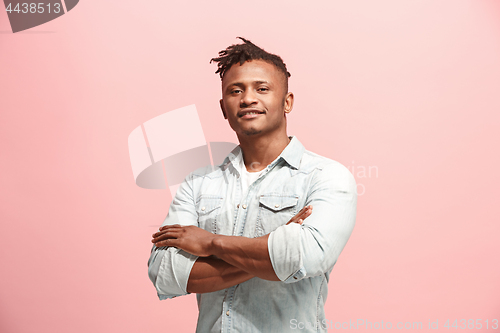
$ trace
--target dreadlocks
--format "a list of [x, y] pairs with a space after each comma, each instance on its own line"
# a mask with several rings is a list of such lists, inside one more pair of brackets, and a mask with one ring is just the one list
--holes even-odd
[[269, 53], [242, 37], [236, 37], [242, 40], [245, 44], [234, 44], [219, 52], [219, 57], [210, 59], [210, 63], [217, 62], [218, 69], [215, 73], [220, 75], [221, 80], [225, 74], [234, 64], [238, 63], [242, 66], [246, 61], [257, 60], [263, 60], [273, 64], [285, 75], [285, 83], [286, 91], [288, 91], [288, 79], [291, 75], [287, 70], [284, 62], [279, 56]]

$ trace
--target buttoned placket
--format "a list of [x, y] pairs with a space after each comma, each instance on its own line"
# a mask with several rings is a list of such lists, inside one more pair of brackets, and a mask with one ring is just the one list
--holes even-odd
[[[274, 163], [268, 166], [264, 172], [249, 186], [247, 190], [246, 195], [240, 194], [244, 201], [239, 203], [237, 206], [237, 215], [235, 227], [233, 230], [233, 236], [242, 236], [246, 221], [246, 218], [248, 214], [247, 208], [249, 203], [249, 198], [251, 198], [250, 193], [253, 192], [254, 188], [259, 185], [262, 180], [271, 172], [281, 159], [279, 157]], [[237, 183], [238, 185], [238, 192], [241, 193], [241, 174], [239, 174]], [[239, 218], [240, 216], [240, 211], [244, 211], [243, 218]]]
[[[225, 332], [229, 333], [231, 330], [231, 326], [232, 314], [231, 309], [233, 301], [235, 289], [236, 289], [237, 285], [226, 289], [225, 295], [223, 300], [223, 304], [221, 324], [221, 332]], [[238, 221], [240, 216], [239, 209], [241, 204], [237, 204], [236, 207], [234, 217], [232, 234], [235, 235], [237, 229]], [[235, 184], [236, 190], [234, 203], [241, 201], [242, 197], [241, 191], [242, 189], [239, 181], [236, 181]], [[241, 176], [240, 174], [237, 178], [238, 180]]]
[[[267, 167], [265, 172], [258, 177], [257, 180], [252, 183], [247, 190], [246, 195], [242, 194], [241, 179], [241, 174], [238, 175], [236, 183], [237, 190], [236, 193], [236, 202], [240, 202], [236, 206], [235, 223], [234, 221], [233, 234], [235, 236], [242, 236], [248, 213], [247, 207], [249, 202], [250, 194], [266, 175], [270, 173], [278, 163], [280, 160], [279, 158], [275, 163]], [[235, 291], [238, 285], [236, 285], [227, 289], [223, 302], [223, 314], [222, 319], [221, 332], [230, 333], [231, 329], [232, 313], [232, 307]], [[243, 203], [240, 203], [243, 198]]]

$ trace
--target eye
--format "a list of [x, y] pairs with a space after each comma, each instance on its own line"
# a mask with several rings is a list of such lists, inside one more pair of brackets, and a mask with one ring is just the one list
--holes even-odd
[[257, 89], [257, 91], [266, 92], [270, 89], [266, 87], [261, 87]]
[[235, 89], [237, 88], [233, 89], [229, 92], [232, 94], [235, 94], [240, 93], [243, 91], [240, 89]]

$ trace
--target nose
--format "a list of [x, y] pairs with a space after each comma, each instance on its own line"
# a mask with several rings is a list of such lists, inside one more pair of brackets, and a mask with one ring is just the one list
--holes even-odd
[[247, 107], [258, 102], [255, 92], [250, 89], [247, 90], [241, 94], [240, 107]]

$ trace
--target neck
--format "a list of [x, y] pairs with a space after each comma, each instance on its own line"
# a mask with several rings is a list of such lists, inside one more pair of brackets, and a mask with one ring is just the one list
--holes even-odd
[[290, 141], [285, 131], [276, 137], [272, 137], [264, 136], [266, 137], [252, 136], [238, 137], [243, 155], [244, 163], [249, 172], [257, 172], [262, 170], [279, 156], [288, 144]]

